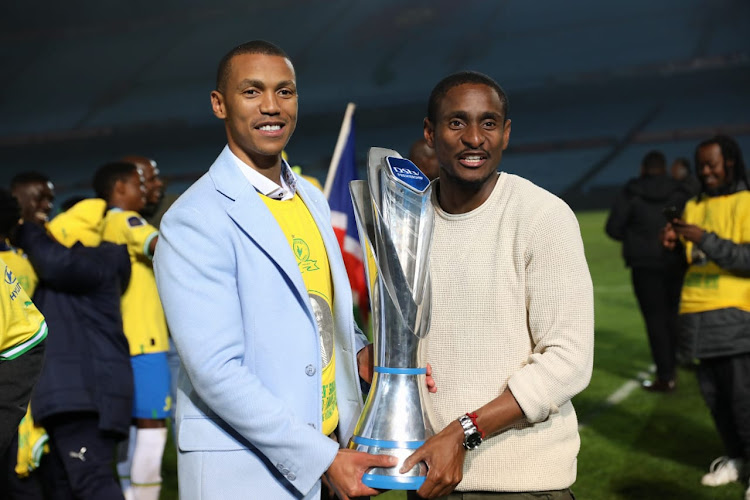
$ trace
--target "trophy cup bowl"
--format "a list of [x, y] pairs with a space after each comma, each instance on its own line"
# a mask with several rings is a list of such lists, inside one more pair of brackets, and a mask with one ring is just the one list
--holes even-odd
[[363, 475], [363, 483], [375, 489], [417, 490], [425, 480], [427, 466], [421, 462], [404, 474], [398, 473], [403, 461], [433, 435], [425, 404], [427, 393], [425, 380], [426, 368], [419, 366], [420, 342], [429, 330], [431, 295], [429, 271], [429, 253], [434, 214], [430, 200], [431, 186], [425, 175], [410, 161], [402, 158], [396, 151], [382, 148], [371, 148], [368, 155], [368, 181], [353, 181], [350, 187], [361, 244], [365, 255], [367, 280], [373, 318], [374, 372], [371, 388], [348, 447], [364, 452], [396, 456], [399, 460], [398, 466], [387, 468], [372, 468]]

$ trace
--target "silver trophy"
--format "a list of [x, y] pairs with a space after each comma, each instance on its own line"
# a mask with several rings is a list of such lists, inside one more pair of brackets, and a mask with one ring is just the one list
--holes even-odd
[[377, 489], [416, 490], [423, 484], [427, 471], [426, 465], [422, 462], [403, 475], [398, 472], [404, 460], [434, 434], [425, 404], [427, 392], [425, 381], [426, 368], [418, 365], [420, 342], [430, 329], [431, 287], [429, 273], [429, 258], [434, 216], [430, 198], [432, 189], [428, 179], [411, 161], [402, 158], [396, 151], [382, 148], [371, 148], [368, 155], [368, 181], [351, 181], [350, 188], [362, 248], [365, 254], [367, 279], [373, 317], [374, 373], [371, 389], [349, 445], [353, 449], [370, 453], [392, 455], [399, 458], [398, 466], [388, 468], [372, 468], [363, 475], [363, 483]]

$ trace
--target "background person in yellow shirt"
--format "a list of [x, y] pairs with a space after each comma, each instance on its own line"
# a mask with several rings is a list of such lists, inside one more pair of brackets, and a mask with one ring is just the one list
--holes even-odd
[[[16, 434], [12, 439], [5, 454], [0, 456], [0, 491], [7, 492], [11, 499], [20, 498], [31, 500], [43, 498], [41, 487], [36, 477], [32, 477], [30, 473], [38, 468], [48, 440], [48, 436], [44, 428], [34, 423], [30, 410], [28, 408]], [[16, 199], [6, 189], [0, 189], [0, 258], [12, 271], [26, 293], [32, 298], [38, 282], [38, 278], [26, 254], [19, 248], [13, 247], [8, 238], [20, 219], [20, 208]]]
[[33, 387], [41, 371], [44, 349], [44, 341], [47, 335], [47, 328], [44, 318], [23, 289], [15, 275], [5, 262], [0, 259], [0, 268], [3, 272], [0, 288], [0, 455], [4, 454], [11, 440], [16, 434], [18, 425], [25, 413]]
[[[701, 183], [701, 192], [686, 204], [682, 216], [671, 220], [662, 232], [662, 243], [669, 249], [682, 245], [688, 266], [683, 284], [680, 307], [681, 342], [689, 357], [699, 359], [696, 372], [702, 395], [711, 413], [727, 455], [716, 458], [702, 479], [704, 486], [717, 486], [739, 480], [746, 481], [750, 456], [750, 191], [742, 153], [736, 140], [724, 135], [718, 135], [699, 144], [695, 152], [696, 171]], [[750, 500], [750, 484], [745, 496]]]
[[130, 437], [126, 455], [121, 453], [118, 459], [118, 472], [126, 499], [158, 499], [161, 487], [161, 462], [167, 435], [166, 420], [171, 413], [170, 380], [167, 358], [168, 343], [166, 323], [156, 287], [151, 261], [159, 232], [138, 213], [146, 204], [146, 191], [141, 170], [132, 163], [119, 161], [106, 164], [99, 168], [95, 174], [93, 183], [96, 194], [107, 202], [108, 209], [102, 225], [102, 240], [127, 245], [132, 267], [131, 278], [121, 302], [124, 331], [129, 343], [134, 377], [134, 398], [133, 419], [135, 430], [131, 427]]

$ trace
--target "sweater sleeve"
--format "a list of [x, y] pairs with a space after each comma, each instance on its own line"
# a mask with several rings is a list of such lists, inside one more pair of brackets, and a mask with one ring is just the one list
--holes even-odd
[[736, 243], [728, 239], [724, 239], [711, 232], [706, 232], [698, 246], [704, 253], [720, 267], [729, 271], [746, 275], [750, 274], [750, 244], [746, 243]]
[[526, 364], [509, 378], [508, 386], [522, 409], [528, 421], [532, 423], [543, 421], [587, 386], [591, 377], [593, 361], [594, 326], [593, 289], [577, 221], [572, 211], [560, 200], [541, 206], [533, 222], [525, 257], [526, 265], [525, 290], [529, 333], [532, 339], [533, 350]]

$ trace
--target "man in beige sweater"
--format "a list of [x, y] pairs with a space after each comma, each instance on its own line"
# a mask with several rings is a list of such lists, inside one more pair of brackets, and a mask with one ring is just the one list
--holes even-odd
[[424, 124], [425, 139], [436, 152], [441, 169], [433, 197], [436, 214], [430, 267], [433, 288], [432, 327], [425, 341], [425, 362], [431, 363], [437, 390], [428, 401], [436, 434], [403, 463], [404, 472], [423, 459], [430, 468], [425, 482], [418, 492], [420, 497], [462, 499], [467, 492], [483, 494], [481, 498], [537, 498], [572, 499], [570, 488], [576, 477], [576, 460], [580, 445], [576, 415], [570, 400], [588, 385], [592, 373], [594, 320], [592, 285], [576, 218], [564, 201], [518, 176], [497, 171], [510, 134], [507, 97], [497, 82], [480, 73], [462, 72], [443, 79], [432, 91]]

